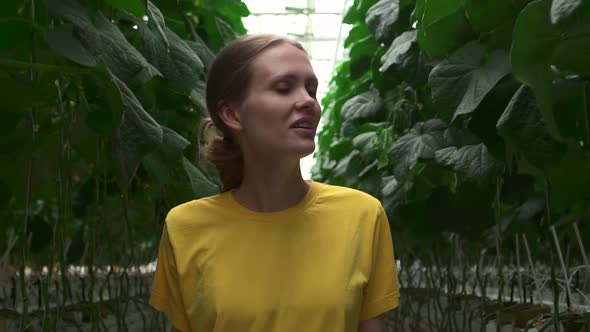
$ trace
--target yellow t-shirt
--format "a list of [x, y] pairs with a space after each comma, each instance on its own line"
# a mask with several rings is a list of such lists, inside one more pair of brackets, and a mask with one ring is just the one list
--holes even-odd
[[293, 207], [277, 212], [263, 213], [250, 210], [239, 204], [229, 192], [193, 201], [177, 206], [169, 212], [161, 239], [156, 271], [153, 282], [150, 304], [167, 315], [174, 326], [184, 332], [234, 332], [238, 331], [323, 332], [327, 331], [356, 332], [359, 320], [369, 319], [398, 306], [399, 289], [390, 230], [386, 215], [379, 201], [368, 194], [352, 189], [315, 182], [311, 182], [311, 187], [303, 200]]

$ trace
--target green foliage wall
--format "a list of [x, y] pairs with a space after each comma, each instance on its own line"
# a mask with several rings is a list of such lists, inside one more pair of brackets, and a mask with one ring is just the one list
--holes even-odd
[[240, 19], [250, 14], [245, 4], [236, 0], [167, 1], [121, 0], [1, 0], [0, 5], [0, 108], [2, 112], [0, 150], [1, 169], [0, 188], [0, 252], [5, 254], [1, 262], [17, 267], [23, 276], [25, 263], [35, 269], [71, 264], [92, 266], [140, 264], [154, 259], [165, 214], [173, 205], [216, 192], [220, 186], [210, 167], [197, 161], [194, 141], [199, 121], [206, 115], [204, 95], [206, 70], [215, 52], [227, 42], [246, 32]]
[[[567, 243], [575, 238], [570, 223], [579, 222], [585, 239], [590, 238], [590, 103], [590, 1], [512, 0], [355, 0], [344, 19], [352, 28], [345, 42], [350, 58], [338, 66], [329, 94], [324, 100], [324, 127], [319, 136], [318, 161], [313, 170], [315, 179], [359, 188], [380, 198], [391, 218], [397, 251], [401, 254], [448, 247], [449, 234], [456, 234], [473, 249], [493, 248], [503, 239], [518, 233], [527, 234], [537, 249], [549, 248], [548, 225], [557, 225], [561, 239]], [[514, 248], [513, 242], [499, 247]]]

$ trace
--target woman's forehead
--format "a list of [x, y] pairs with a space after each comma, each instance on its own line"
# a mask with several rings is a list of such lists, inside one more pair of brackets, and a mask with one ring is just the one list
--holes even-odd
[[282, 43], [261, 52], [254, 60], [252, 64], [255, 76], [267, 78], [271, 79], [283, 76], [302, 76], [307, 77], [311, 76], [315, 77], [315, 75], [307, 54], [302, 50], [289, 43]]

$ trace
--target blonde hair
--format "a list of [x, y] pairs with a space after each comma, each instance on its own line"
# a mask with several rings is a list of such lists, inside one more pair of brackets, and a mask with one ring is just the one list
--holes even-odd
[[223, 192], [239, 187], [242, 181], [244, 167], [241, 148], [229, 129], [220, 117], [219, 111], [223, 102], [239, 102], [243, 100], [251, 83], [253, 73], [252, 62], [261, 52], [273, 46], [284, 43], [290, 44], [305, 52], [303, 46], [299, 43], [290, 39], [270, 34], [254, 34], [240, 37], [226, 45], [217, 55], [209, 69], [206, 87], [206, 101], [208, 112], [210, 117], [202, 121], [201, 128], [205, 142], [203, 153], [203, 157], [214, 164], [219, 173], [223, 186]]

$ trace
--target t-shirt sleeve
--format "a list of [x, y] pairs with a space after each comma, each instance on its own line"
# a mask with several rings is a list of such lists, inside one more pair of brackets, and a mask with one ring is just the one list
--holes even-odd
[[166, 225], [162, 233], [157, 261], [156, 271], [154, 276], [149, 303], [156, 309], [166, 314], [173, 326], [183, 332], [190, 332], [191, 330], [184, 306], [180, 290], [175, 258]]
[[369, 278], [364, 290], [364, 296], [360, 316], [360, 320], [365, 320], [373, 318], [394, 308], [399, 305], [399, 286], [397, 273], [397, 269], [394, 257], [393, 244], [388, 219], [386, 214], [381, 205], [375, 226], [373, 237], [371, 270]]

